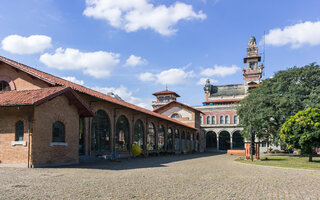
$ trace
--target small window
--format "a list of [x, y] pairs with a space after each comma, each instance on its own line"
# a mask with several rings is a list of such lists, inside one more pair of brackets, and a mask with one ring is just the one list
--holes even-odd
[[166, 96], [165, 99], [166, 102], [169, 102], [170, 100], [170, 96]]
[[65, 142], [65, 127], [63, 123], [59, 121], [58, 121], [54, 123], [52, 129], [52, 142]]
[[11, 89], [9, 85], [6, 81], [0, 81], [0, 91], [10, 91]]
[[235, 114], [234, 119], [234, 124], [237, 124], [238, 122], [237, 116]]
[[16, 124], [16, 128], [15, 141], [23, 141], [24, 135], [24, 125], [22, 121], [18, 121]]
[[163, 97], [159, 97], [159, 102], [163, 102], [164, 100], [164, 98]]
[[229, 115], [225, 116], [225, 124], [229, 124], [229, 116], [227, 116]]
[[179, 114], [175, 113], [173, 114], [172, 114], [171, 118], [180, 118]]
[[212, 124], [216, 124], [216, 117], [214, 116], [212, 116]]
[[210, 116], [207, 116], [206, 124], [210, 124]]
[[224, 124], [224, 116], [220, 116], [220, 124]]

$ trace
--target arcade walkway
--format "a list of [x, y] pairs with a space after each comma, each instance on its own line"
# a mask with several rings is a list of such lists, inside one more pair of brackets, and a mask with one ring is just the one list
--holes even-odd
[[320, 195], [320, 171], [314, 171], [291, 169], [271, 168], [252, 165], [245, 165], [233, 161], [236, 157], [206, 153], [189, 155], [156, 157], [144, 159], [135, 159], [118, 162], [101, 161], [97, 163], [89, 163], [63, 168], [29, 169], [7, 168], [0, 168], [0, 199], [198, 199], [304, 199], [318, 199]]

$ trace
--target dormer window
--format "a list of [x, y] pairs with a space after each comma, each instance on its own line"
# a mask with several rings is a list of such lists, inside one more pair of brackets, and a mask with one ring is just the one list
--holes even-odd
[[163, 102], [164, 101], [164, 97], [159, 97], [159, 102]]
[[165, 99], [166, 102], [169, 102], [170, 100], [170, 96], [166, 96]]
[[171, 115], [171, 118], [180, 118], [179, 114], [175, 113]]
[[8, 83], [9, 82], [4, 81], [0, 81], [0, 91], [10, 91], [11, 89]]

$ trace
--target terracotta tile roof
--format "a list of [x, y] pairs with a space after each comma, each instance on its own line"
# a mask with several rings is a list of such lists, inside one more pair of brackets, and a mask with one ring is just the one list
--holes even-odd
[[69, 87], [51, 87], [49, 88], [45, 88], [33, 90], [11, 91], [0, 92], [0, 107], [17, 106], [21, 106], [34, 105], [36, 106], [63, 94], [65, 94], [70, 101], [78, 108], [80, 115], [81, 116], [85, 117], [86, 116], [93, 116], [93, 114], [87, 106], [73, 90]]
[[178, 97], [179, 97], [181, 96], [176, 93], [172, 91], [166, 90], [162, 91], [154, 93], [153, 94], [154, 96], [168, 94], [173, 94]]
[[4, 62], [11, 66], [16, 68], [42, 80], [53, 86], [64, 86], [69, 87], [79, 92], [84, 93], [102, 100], [110, 102], [124, 107], [144, 113], [158, 118], [173, 122], [174, 123], [196, 130], [196, 129], [191, 126], [165, 116], [146, 109], [137, 106], [121, 100], [119, 100], [115, 98], [99, 92], [74, 83], [63, 79], [46, 73], [25, 65], [9, 59], [4, 57], [0, 56], [0, 61]]
[[197, 112], [200, 112], [201, 114], [205, 114], [204, 113], [197, 109], [190, 106], [177, 101], [172, 101], [164, 105], [153, 110], [153, 112], [157, 112], [157, 113], [161, 111], [159, 110], [161, 110], [172, 104], [178, 104], [182, 106], [186, 107]]

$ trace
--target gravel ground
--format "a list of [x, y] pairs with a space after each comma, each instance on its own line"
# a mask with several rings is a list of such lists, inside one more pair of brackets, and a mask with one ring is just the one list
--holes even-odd
[[243, 164], [233, 161], [236, 157], [232, 156], [211, 154], [199, 154], [132, 159], [119, 162], [101, 161], [94, 163], [84, 163], [79, 165], [62, 168], [47, 168], [33, 169], [11, 168], [0, 168], [0, 199], [124, 199], [229, 199], [320, 199], [320, 171], [277, 168]]

